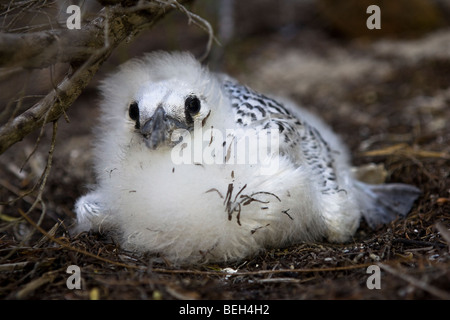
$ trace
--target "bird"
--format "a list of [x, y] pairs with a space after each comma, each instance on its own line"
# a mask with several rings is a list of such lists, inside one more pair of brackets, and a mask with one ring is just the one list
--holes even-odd
[[99, 119], [94, 129], [93, 150], [93, 166], [96, 182], [75, 203], [76, 231], [108, 232], [124, 249], [139, 253], [147, 253], [179, 265], [191, 265], [209, 263], [231, 263], [250, 258], [270, 248], [280, 248], [304, 242], [344, 243], [351, 240], [363, 218], [372, 228], [408, 214], [420, 194], [420, 188], [404, 183], [368, 184], [357, 180], [352, 170], [350, 152], [340, 137], [317, 115], [287, 98], [261, 94], [226, 74], [212, 71], [188, 52], [178, 51], [171, 52], [155, 51], [124, 63], [100, 84], [101, 96]]

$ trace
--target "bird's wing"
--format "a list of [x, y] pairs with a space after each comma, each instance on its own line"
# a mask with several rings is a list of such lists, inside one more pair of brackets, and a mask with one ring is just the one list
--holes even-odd
[[306, 122], [296, 117], [280, 103], [275, 100], [232, 81], [224, 81], [224, 89], [230, 100], [236, 123], [238, 126], [260, 130], [278, 130], [280, 135], [279, 144], [279, 150], [280, 154], [286, 155], [295, 163], [306, 163], [316, 175], [323, 178], [318, 180], [323, 182], [320, 188], [323, 193], [332, 193], [340, 191], [336, 179], [333, 151], [317, 129], [313, 127]]

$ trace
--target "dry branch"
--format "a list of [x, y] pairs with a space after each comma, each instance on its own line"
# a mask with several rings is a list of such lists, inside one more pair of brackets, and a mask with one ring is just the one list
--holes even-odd
[[0, 129], [0, 154], [34, 130], [50, 122], [57, 120], [77, 98], [88, 84], [101, 65], [119, 44], [131, 36], [135, 36], [139, 32], [152, 26], [171, 9], [179, 9], [182, 4], [190, 0], [170, 0], [164, 1], [140, 1], [135, 6], [125, 7], [118, 5], [103, 8], [95, 18], [78, 30], [60, 29], [49, 31], [25, 34], [0, 34], [0, 66], [15, 66], [20, 65], [26, 68], [39, 68], [48, 66], [58, 62], [67, 62], [71, 64], [71, 68], [63, 80], [48, 94], [44, 98], [15, 118], [3, 125]]
[[89, 47], [86, 46], [88, 40], [93, 34], [91, 28], [83, 30], [66, 30], [62, 29], [22, 34], [3, 34], [0, 38], [0, 67], [21, 67], [26, 69], [31, 68], [46, 68], [58, 62], [70, 63], [74, 61], [81, 61], [85, 60], [97, 49], [101, 49], [101, 43], [98, 38], [91, 42]]
[[444, 152], [428, 151], [414, 148], [404, 143], [398, 144], [381, 149], [368, 151], [362, 153], [361, 156], [391, 156], [395, 155], [402, 156], [409, 156], [421, 158], [435, 158], [450, 159], [450, 154]]
[[421, 289], [428, 292], [433, 295], [441, 299], [446, 300], [450, 300], [450, 295], [449, 293], [429, 284], [422, 280], [417, 279], [407, 274], [403, 271], [398, 270], [393, 267], [383, 263], [377, 264], [383, 269], [393, 275], [398, 277], [413, 286]]

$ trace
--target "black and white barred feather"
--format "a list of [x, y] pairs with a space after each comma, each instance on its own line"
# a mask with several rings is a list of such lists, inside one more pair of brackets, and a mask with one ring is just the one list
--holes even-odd
[[295, 163], [306, 163], [315, 174], [322, 177], [319, 188], [323, 194], [338, 192], [340, 189], [336, 180], [336, 176], [333, 153], [338, 152], [332, 150], [329, 145], [323, 138], [318, 130], [303, 120], [295, 116], [280, 103], [273, 99], [252, 90], [240, 84], [229, 81], [224, 81], [224, 87], [230, 99], [236, 123], [242, 127], [253, 128], [257, 130], [265, 130], [274, 129], [279, 131], [280, 135], [280, 154], [288, 157]]

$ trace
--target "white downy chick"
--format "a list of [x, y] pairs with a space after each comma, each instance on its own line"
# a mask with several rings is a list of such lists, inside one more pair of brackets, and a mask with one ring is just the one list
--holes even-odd
[[320, 119], [288, 100], [270, 98], [241, 85], [228, 76], [211, 72], [187, 53], [155, 52], [124, 64], [102, 84], [103, 97], [100, 120], [94, 147], [97, 184], [92, 191], [78, 200], [76, 204], [78, 231], [103, 230], [110, 231], [124, 248], [141, 252], [157, 253], [178, 264], [236, 261], [257, 253], [267, 247], [280, 247], [303, 241], [345, 242], [351, 239], [363, 216], [371, 227], [406, 215], [420, 192], [416, 187], [404, 184], [369, 185], [356, 180], [351, 171], [348, 151], [339, 138]]

